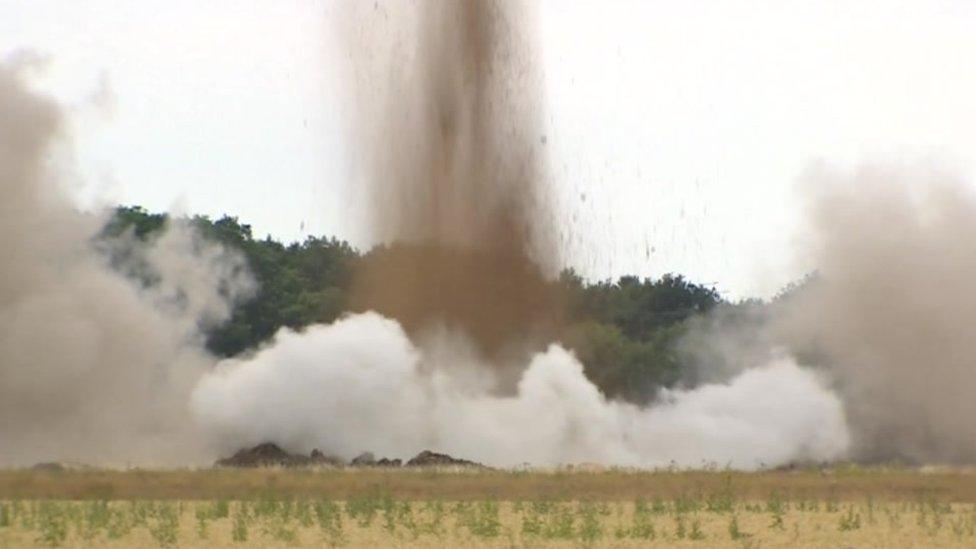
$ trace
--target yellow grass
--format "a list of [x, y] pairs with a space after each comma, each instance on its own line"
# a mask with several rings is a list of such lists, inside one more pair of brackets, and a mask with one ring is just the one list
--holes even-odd
[[[169, 541], [163, 539], [158, 511], [151, 511], [143, 524], [130, 525], [128, 530], [109, 534], [108, 527], [92, 528], [87, 521], [85, 503], [51, 503], [64, 518], [50, 519], [51, 511], [40, 510], [38, 501], [14, 514], [10, 525], [0, 527], [0, 547], [26, 547], [56, 545], [66, 547], [279, 547], [314, 546], [367, 547], [849, 547], [972, 547], [976, 542], [976, 508], [971, 504], [944, 507], [903, 502], [850, 504], [804, 503], [792, 503], [780, 510], [770, 509], [770, 501], [739, 502], [727, 510], [675, 510], [674, 502], [663, 502], [663, 509], [638, 513], [633, 502], [582, 504], [575, 502], [551, 503], [546, 510], [533, 509], [529, 503], [499, 503], [497, 529], [490, 529], [479, 514], [482, 503], [444, 504], [439, 514], [423, 503], [413, 502], [405, 513], [404, 502], [393, 502], [377, 510], [369, 521], [350, 515], [342, 502], [335, 502], [342, 518], [335, 529], [323, 528], [310, 502], [303, 518], [295, 503], [286, 513], [281, 506], [265, 515], [255, 511], [258, 504], [230, 503], [227, 518], [209, 518], [201, 529], [198, 509], [205, 516], [213, 502], [170, 502], [178, 518]], [[109, 505], [112, 514], [132, 521], [132, 503], [116, 502]], [[64, 538], [51, 537], [43, 521], [62, 520], [65, 526]], [[246, 540], [234, 538], [235, 524], [246, 523]]]
[[402, 547], [976, 547], [976, 473], [964, 470], [921, 470], [849, 467], [829, 470], [770, 471], [753, 473], [714, 471], [593, 471], [325, 470], [77, 471], [0, 471], [0, 547], [58, 546], [71, 547], [292, 547], [297, 546]]

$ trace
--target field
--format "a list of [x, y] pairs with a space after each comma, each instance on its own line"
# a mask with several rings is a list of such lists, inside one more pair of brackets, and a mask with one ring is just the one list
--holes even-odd
[[647, 546], [730, 547], [917, 547], [976, 546], [976, 471], [846, 467], [826, 470], [810, 469], [748, 473], [716, 470], [692, 471], [563, 470], [549, 471], [397, 470], [300, 470], [48, 471], [18, 470], [0, 471], [0, 547], [42, 546], [189, 547], [297, 546], [496, 547], [643, 547]]

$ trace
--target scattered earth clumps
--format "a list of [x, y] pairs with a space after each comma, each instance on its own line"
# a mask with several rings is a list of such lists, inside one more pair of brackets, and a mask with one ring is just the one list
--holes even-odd
[[267, 442], [258, 445], [252, 448], [241, 449], [232, 456], [218, 460], [214, 465], [220, 467], [297, 467], [322, 466], [342, 466], [342, 461], [338, 458], [325, 455], [317, 449], [313, 450], [309, 456], [289, 453], [273, 443]]
[[310, 455], [310, 461], [312, 465], [340, 467], [344, 465], [343, 460], [336, 456], [323, 454], [319, 449], [313, 449]]
[[50, 473], [58, 473], [72, 471], [88, 471], [96, 469], [96, 467], [85, 463], [69, 461], [50, 461], [46, 462], [39, 462], [29, 467], [31, 471]]
[[[241, 449], [232, 456], [215, 461], [215, 467], [251, 468], [256, 467], [307, 467], [322, 466], [341, 467], [346, 465], [340, 458], [326, 455], [316, 449], [309, 455], [290, 453], [273, 443], [266, 442], [253, 447]], [[448, 467], [487, 468], [483, 465], [469, 460], [456, 458], [449, 455], [424, 450], [404, 464], [400, 458], [384, 458], [377, 459], [372, 452], [365, 452], [355, 457], [347, 464], [351, 467], [383, 467], [387, 468], [412, 467]]]
[[374, 466], [376, 462], [375, 456], [370, 452], [364, 452], [351, 460], [350, 465], [353, 466]]
[[384, 457], [377, 460], [372, 452], [364, 452], [356, 457], [350, 462], [350, 466], [357, 467], [400, 467], [403, 463], [399, 458], [391, 459]]

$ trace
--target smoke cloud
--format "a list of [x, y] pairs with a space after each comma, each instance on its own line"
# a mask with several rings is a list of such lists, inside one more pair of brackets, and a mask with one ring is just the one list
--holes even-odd
[[801, 177], [806, 225], [798, 250], [800, 260], [817, 274], [768, 305], [748, 304], [723, 308], [697, 322], [684, 341], [684, 350], [696, 367], [689, 371], [689, 383], [721, 382], [764, 360], [775, 348], [786, 347], [805, 365], [819, 369], [842, 400], [852, 439], [851, 457], [864, 462], [897, 461], [915, 464], [938, 463], [971, 464], [976, 458], [976, 427], [970, 419], [976, 411], [976, 367], [976, 342], [967, 329], [976, 323], [976, 295], [971, 288], [976, 272], [976, 194], [962, 179], [930, 166], [889, 163], [844, 171], [817, 164]]
[[417, 348], [396, 322], [373, 313], [348, 316], [329, 326], [315, 326], [299, 334], [284, 328], [272, 345], [248, 359], [226, 361], [200, 383], [193, 396], [193, 409], [209, 434], [227, 450], [271, 439], [305, 453], [315, 447], [348, 458], [366, 450], [393, 457], [408, 457], [430, 447], [493, 465], [510, 466], [590, 462], [636, 466], [700, 466], [711, 462], [745, 469], [808, 460], [832, 460], [843, 455], [849, 442], [841, 402], [821, 384], [816, 375], [785, 358], [742, 373], [724, 384], [704, 385], [694, 390], [663, 392], [655, 406], [647, 408], [605, 399], [583, 373], [582, 366], [573, 355], [556, 344], [533, 356], [525, 367], [513, 396], [495, 395], [494, 370], [479, 362], [460, 335], [443, 332]]
[[107, 463], [179, 463], [205, 455], [193, 432], [187, 406], [190, 390], [213, 360], [202, 350], [199, 327], [228, 316], [230, 303], [253, 289], [239, 257], [201, 241], [188, 227], [177, 224], [146, 248], [130, 236], [109, 244], [131, 269], [152, 275], [158, 282], [148, 288], [110, 269], [107, 250], [98, 250], [94, 243], [104, 219], [76, 211], [65, 196], [52, 161], [52, 149], [64, 136], [64, 117], [57, 103], [29, 89], [27, 74], [39, 67], [37, 57], [23, 52], [0, 64], [0, 224], [0, 412], [0, 465], [27, 464], [39, 460], [63, 459]]
[[970, 420], [976, 413], [976, 340], [969, 331], [976, 323], [976, 238], [976, 194], [958, 178], [927, 166], [865, 166], [849, 174], [819, 166], [806, 175], [811, 230], [807, 253], [819, 270], [818, 279], [786, 303], [775, 328], [797, 347], [818, 350], [844, 398], [855, 441], [855, 456], [868, 461], [898, 459], [913, 462], [972, 463], [976, 458], [976, 425]]

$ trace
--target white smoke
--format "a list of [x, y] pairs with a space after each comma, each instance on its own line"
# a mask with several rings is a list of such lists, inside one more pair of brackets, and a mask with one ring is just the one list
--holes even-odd
[[366, 450], [393, 457], [409, 457], [423, 449], [433, 449], [499, 466], [531, 465], [589, 462], [633, 466], [697, 466], [711, 462], [743, 469], [802, 460], [833, 460], [845, 454], [849, 441], [842, 406], [813, 373], [784, 358], [744, 372], [724, 385], [706, 385], [693, 390], [664, 392], [656, 405], [646, 408], [606, 399], [584, 375], [582, 366], [571, 353], [556, 344], [531, 358], [513, 397], [493, 394], [492, 369], [476, 365], [458, 334], [438, 333], [421, 348], [414, 346], [397, 323], [371, 312], [347, 317], [333, 324], [314, 326], [302, 333], [280, 330], [273, 344], [247, 359], [225, 361], [195, 389], [191, 403], [197, 419], [226, 451], [272, 439], [292, 450], [307, 452], [315, 447], [347, 458]]

